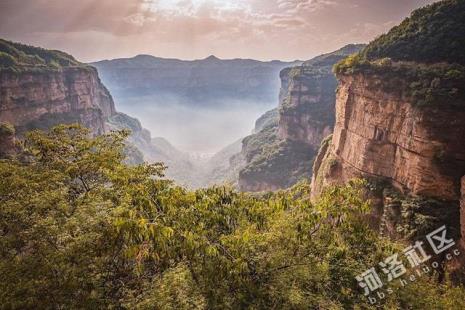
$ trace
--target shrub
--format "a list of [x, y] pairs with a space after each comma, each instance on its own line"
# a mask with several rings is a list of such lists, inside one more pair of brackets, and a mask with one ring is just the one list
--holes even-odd
[[13, 135], [15, 134], [15, 130], [14, 126], [8, 123], [2, 122], [0, 122], [0, 135]]
[[0, 67], [11, 67], [17, 64], [14, 58], [10, 55], [3, 52], [0, 52]]

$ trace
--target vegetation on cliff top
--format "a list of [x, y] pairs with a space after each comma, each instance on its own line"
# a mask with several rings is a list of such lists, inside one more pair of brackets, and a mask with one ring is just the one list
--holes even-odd
[[88, 131], [74, 125], [56, 127], [48, 133], [35, 131], [27, 135], [24, 161], [12, 159], [0, 161], [0, 304], [5, 309], [53, 308], [134, 309], [367, 309], [378, 307], [412, 309], [441, 309], [464, 308], [465, 294], [462, 289], [438, 283], [426, 274], [404, 288], [392, 282], [392, 292], [376, 306], [370, 305], [355, 281], [356, 276], [399, 250], [399, 246], [381, 238], [369, 228], [362, 216], [370, 207], [361, 197], [361, 183], [328, 189], [317, 203], [310, 203], [307, 183], [297, 186], [290, 191], [258, 196], [238, 193], [227, 188], [211, 188], [190, 192], [162, 178], [162, 165], [125, 166], [123, 152], [126, 133], [118, 132], [91, 138]]
[[446, 0], [424, 7], [413, 12], [411, 16], [385, 34], [376, 39], [358, 54], [354, 54], [344, 59], [335, 65], [333, 69], [339, 75], [351, 75], [360, 73], [378, 76], [385, 91], [400, 91], [402, 95], [417, 105], [450, 104], [463, 104], [465, 98], [465, 53], [465, 0]]
[[54, 50], [49, 50], [38, 47], [35, 47], [23, 44], [12, 42], [2, 39], [0, 39], [0, 69], [9, 69], [15, 71], [49, 69], [58, 69], [63, 67], [76, 66], [82, 66], [83, 64], [74, 59], [72, 56], [60, 51]]
[[359, 55], [355, 54], [338, 63], [334, 68], [335, 72], [341, 75], [352, 75], [362, 73], [375, 78], [379, 83], [379, 85], [384, 91], [398, 93], [403, 98], [410, 101], [417, 106], [446, 105], [444, 104], [460, 106], [464, 104], [465, 100], [465, 66], [457, 64], [438, 63], [434, 64], [428, 64], [409, 62], [393, 62], [389, 57], [374, 61], [366, 61]]
[[409, 18], [405, 19], [401, 24], [393, 28], [386, 34], [382, 35], [369, 44], [361, 53], [363, 59], [370, 60], [374, 60], [388, 57], [395, 61], [413, 61], [423, 63], [436, 63], [440, 62], [455, 63], [465, 65], [465, 0], [445, 0], [427, 6], [414, 11]]

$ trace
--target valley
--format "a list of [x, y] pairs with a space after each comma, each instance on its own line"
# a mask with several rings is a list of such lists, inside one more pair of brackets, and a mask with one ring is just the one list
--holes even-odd
[[[63, 23], [51, 12], [27, 37], [46, 39], [47, 44], [27, 45], [22, 40], [0, 39], [0, 309], [424, 309], [465, 310], [465, 0], [399, 2], [315, 1], [240, 2], [199, 0], [185, 1], [90, 3], [65, 6], [70, 16]], [[146, 50], [166, 55], [168, 43], [174, 56], [178, 54], [178, 45], [192, 47], [192, 55], [219, 50], [229, 56], [232, 43], [238, 55], [258, 55], [287, 55], [286, 61], [209, 56], [187, 60], [149, 55]], [[111, 58], [125, 53], [104, 48], [114, 40], [134, 43], [135, 57]], [[100, 56], [82, 61], [66, 51], [48, 48], [60, 40], [79, 52]], [[0, 2], [0, 26], [7, 28], [10, 19], [3, 14], [19, 3]], [[94, 45], [77, 46], [77, 35], [94, 40]], [[12, 39], [29, 27], [27, 23], [8, 32]], [[291, 61], [299, 51], [316, 51], [301, 60]], [[21, 16], [34, 20], [33, 10], [21, 9]], [[269, 54], [268, 45], [279, 40], [278, 52]], [[52, 12], [66, 1], [53, 4], [40, 2]], [[144, 43], [147, 35], [159, 39]], [[105, 33], [95, 45], [95, 35]]]
[[230, 166], [230, 161], [235, 156], [240, 157], [240, 141], [251, 133], [255, 122], [264, 112], [275, 107], [280, 89], [279, 72], [284, 68], [300, 64], [300, 61], [290, 62], [273, 61], [265, 62], [248, 59], [221, 60], [213, 55], [202, 60], [188, 61], [173, 59], [165, 59], [147, 55], [140, 55], [133, 58], [108, 60], [92, 63], [98, 70], [103, 82], [110, 90], [114, 98], [118, 110], [135, 117], [156, 137], [167, 139], [160, 145], [156, 145], [160, 140], [154, 140], [155, 148], [164, 149], [168, 144], [173, 156], [168, 157], [153, 153], [154, 149], [144, 151], [147, 160], [162, 160], [168, 165], [167, 176], [180, 184], [194, 188], [217, 184], [228, 183], [237, 187], [238, 172], [242, 167], [242, 160]]

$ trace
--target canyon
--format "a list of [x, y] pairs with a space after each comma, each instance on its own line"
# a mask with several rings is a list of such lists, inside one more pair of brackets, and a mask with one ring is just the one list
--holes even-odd
[[167, 59], [146, 55], [139, 55], [131, 58], [107, 60], [92, 63], [98, 70], [103, 82], [111, 92], [120, 111], [137, 118], [155, 135], [166, 139], [181, 151], [193, 154], [212, 155], [226, 146], [250, 134], [254, 121], [266, 111], [275, 107], [280, 87], [279, 73], [283, 68], [299, 64], [302, 62], [262, 61], [247, 59], [220, 59], [212, 55], [204, 59], [194, 60]]
[[300, 65], [283, 69], [280, 74], [281, 84], [277, 114], [265, 127], [243, 140], [243, 156], [246, 160], [245, 167], [239, 172], [239, 188], [243, 191], [267, 191], [281, 189], [289, 187], [301, 180], [310, 179], [313, 160], [323, 139], [331, 133], [334, 123], [335, 90], [337, 86], [337, 82], [332, 70], [333, 65], [347, 56], [357, 52], [365, 45], [348, 45], [334, 52], [318, 56]]
[[[116, 110], [113, 97], [100, 79], [96, 68], [79, 62], [69, 55], [59, 51], [54, 51], [1, 40], [0, 45], [1, 68], [0, 73], [0, 130], [0, 156], [5, 157], [13, 155], [17, 150], [17, 142], [22, 139], [26, 132], [35, 129], [47, 130], [56, 125], [78, 123], [90, 129], [93, 135], [99, 135], [114, 130], [129, 129], [131, 133], [127, 142], [127, 163], [134, 164], [144, 162], [163, 162], [167, 165], [166, 177], [183, 186], [194, 188], [223, 183], [236, 184], [238, 171], [242, 164], [242, 159], [239, 155], [242, 141], [238, 140], [219, 151], [210, 158], [195, 156], [179, 150], [162, 137], [153, 138], [150, 131], [144, 128], [138, 119]], [[264, 65], [262, 75], [265, 84], [276, 78], [266, 70], [278, 70], [289, 63], [272, 63]], [[245, 65], [239, 65], [239, 70], [246, 70]], [[253, 65], [249, 71], [258, 70]], [[251, 61], [255, 65], [261, 62]], [[227, 80], [221, 83], [228, 84]]]

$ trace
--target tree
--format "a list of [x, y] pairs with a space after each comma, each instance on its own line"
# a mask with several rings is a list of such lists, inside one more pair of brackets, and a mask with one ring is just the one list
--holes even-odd
[[[364, 297], [354, 277], [398, 250], [401, 245], [384, 240], [368, 227], [363, 217], [370, 204], [362, 198], [363, 182], [355, 181], [347, 185], [328, 189], [317, 203], [310, 203], [308, 183], [300, 183], [290, 190], [258, 195], [239, 193], [230, 188], [218, 187], [189, 191], [163, 179], [163, 164], [128, 166], [124, 164], [124, 141], [128, 132], [116, 132], [96, 137], [90, 136], [89, 131], [76, 125], [54, 127], [49, 133], [35, 131], [27, 135], [23, 154], [17, 158], [0, 161], [0, 308], [9, 309], [49, 308], [84, 309], [112, 308], [123, 309], [362, 309], [373, 308]], [[425, 308], [448, 309], [464, 307], [465, 294], [462, 288], [438, 283], [431, 277], [425, 277], [409, 287], [397, 290], [380, 303], [379, 307], [421, 309]]]

